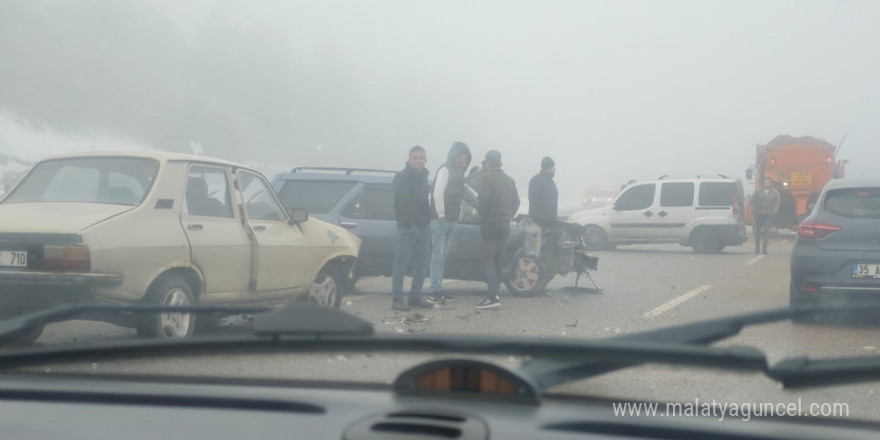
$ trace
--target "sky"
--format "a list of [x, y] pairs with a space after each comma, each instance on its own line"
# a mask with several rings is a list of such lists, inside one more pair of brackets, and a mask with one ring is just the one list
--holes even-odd
[[577, 200], [587, 185], [616, 186], [631, 179], [649, 179], [664, 175], [724, 174], [741, 178], [754, 161], [755, 147], [783, 134], [816, 136], [837, 145], [846, 134], [840, 157], [849, 160], [849, 177], [879, 178], [880, 100], [879, 1], [448, 1], [102, 0], [2, 0], [0, 8], [0, 114], [15, 122], [0, 123], [0, 148], [29, 148], [36, 157], [45, 146], [9, 128], [11, 123], [52, 134], [52, 139], [73, 138], [72, 149], [83, 148], [82, 138], [123, 139], [119, 144], [192, 152], [261, 165], [268, 174], [293, 166], [345, 166], [402, 169], [409, 147], [420, 144], [428, 150], [429, 170], [439, 166], [454, 141], [468, 143], [478, 161], [489, 149], [501, 150], [505, 167], [524, 194], [544, 155], [556, 160], [561, 201]]

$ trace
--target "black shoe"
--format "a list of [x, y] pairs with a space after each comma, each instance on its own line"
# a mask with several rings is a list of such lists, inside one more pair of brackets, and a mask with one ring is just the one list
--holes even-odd
[[419, 297], [415, 298], [410, 298], [408, 304], [411, 307], [417, 308], [430, 309], [435, 308], [435, 304], [429, 301], [423, 297]]
[[445, 293], [441, 295], [444, 301], [454, 301], [455, 299], [455, 297]]
[[444, 295], [440, 294], [435, 294], [425, 297], [426, 301], [436, 305], [444, 305], [446, 304]]
[[474, 307], [477, 309], [486, 309], [497, 308], [501, 306], [500, 298], [497, 296], [490, 296], [483, 299], [479, 304]]
[[410, 311], [410, 309], [407, 305], [405, 300], [402, 298], [396, 298], [392, 300], [392, 310], [398, 311], [402, 311], [406, 312]]

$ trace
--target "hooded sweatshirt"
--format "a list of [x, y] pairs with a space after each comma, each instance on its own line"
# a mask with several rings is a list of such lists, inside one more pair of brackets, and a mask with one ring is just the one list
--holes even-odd
[[[449, 150], [447, 160], [435, 173], [434, 187], [431, 196], [431, 212], [432, 218], [443, 217], [450, 221], [458, 221], [461, 214], [461, 205], [465, 187], [465, 172], [471, 163], [472, 157], [468, 146], [462, 142], [455, 142]], [[460, 167], [456, 165], [457, 157], [462, 154], [466, 154], [466, 162], [464, 166]]]

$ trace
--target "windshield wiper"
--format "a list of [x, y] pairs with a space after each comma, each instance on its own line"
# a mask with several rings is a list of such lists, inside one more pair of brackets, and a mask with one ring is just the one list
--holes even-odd
[[821, 314], [838, 313], [861, 315], [880, 311], [880, 304], [833, 307], [788, 308], [733, 316], [599, 340], [575, 340], [525, 339], [518, 337], [489, 337], [465, 338], [455, 335], [374, 335], [371, 323], [347, 313], [314, 305], [296, 303], [277, 308], [192, 306], [184, 307], [149, 306], [108, 306], [68, 305], [0, 321], [0, 341], [8, 341], [36, 326], [74, 318], [84, 313], [149, 313], [256, 314], [253, 334], [182, 339], [159, 339], [113, 340], [99, 346], [51, 346], [21, 351], [0, 352], [0, 366], [5, 368], [50, 362], [61, 362], [86, 358], [146, 355], [194, 355], [233, 351], [237, 353], [260, 352], [391, 352], [456, 353], [482, 355], [517, 355], [525, 357], [520, 371], [529, 376], [542, 391], [553, 386], [651, 362], [655, 363], [710, 367], [761, 372], [789, 387], [798, 387], [856, 382], [880, 378], [880, 357], [822, 360], [799, 358], [786, 359], [770, 368], [762, 351], [749, 347], [712, 348], [709, 344], [738, 334], [744, 327]]
[[[778, 309], [730, 316], [604, 339], [604, 341], [636, 341], [666, 344], [693, 344], [705, 346], [736, 335], [745, 327], [802, 318], [814, 317], [823, 314], [863, 315], [880, 312], [880, 304], [853, 304], [845, 306], [823, 307], [802, 307]], [[811, 361], [804, 358], [792, 359], [778, 363], [765, 371], [768, 376], [779, 381], [785, 386], [805, 386], [823, 383], [823, 377], [839, 381], [858, 382], [857, 377], [873, 378], [880, 377], [880, 372], [870, 372], [870, 362], [857, 362], [853, 360], [843, 360]], [[579, 362], [546, 358], [533, 360], [522, 365], [521, 371], [533, 378], [542, 389], [596, 376], [642, 364], [612, 361], [598, 359]], [[837, 374], [835, 368], [847, 372]], [[880, 367], [879, 357], [876, 366]]]
[[792, 389], [852, 384], [880, 380], [880, 356], [863, 356], [861, 357], [822, 359], [817, 360], [801, 357], [783, 359], [768, 370], [766, 374], [779, 382], [786, 388]]
[[[310, 304], [291, 304], [255, 316], [253, 334], [210, 336], [177, 339], [140, 339], [104, 341], [100, 344], [50, 345], [15, 351], [0, 351], [0, 368], [10, 368], [38, 364], [148, 355], [152, 357], [230, 353], [386, 352], [491, 355], [512, 355], [563, 360], [598, 359], [629, 363], [652, 362], [679, 365], [692, 365], [739, 370], [764, 371], [767, 367], [766, 357], [760, 351], [746, 347], [718, 348], [639, 341], [613, 341], [524, 339], [520, 337], [491, 337], [463, 338], [457, 335], [375, 335], [370, 323], [347, 313]], [[26, 331], [29, 327], [76, 317], [77, 313], [97, 311], [135, 313], [246, 313], [266, 310], [262, 309], [231, 307], [94, 306], [66, 306], [0, 322], [0, 332], [8, 338], [15, 333]]]

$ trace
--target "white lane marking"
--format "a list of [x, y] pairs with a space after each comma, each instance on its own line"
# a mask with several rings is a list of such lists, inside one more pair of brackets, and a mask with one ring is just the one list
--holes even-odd
[[762, 254], [755, 257], [744, 264], [748, 265], [752, 265], [760, 260], [766, 256], [767, 255]]
[[704, 292], [712, 287], [712, 285], [703, 285], [684, 294], [652, 310], [644, 314], [644, 317], [651, 318], [656, 317], [686, 301]]
[[628, 245], [623, 245], [617, 246], [620, 248], [632, 248], [638, 246], [634, 244], [630, 244]]

